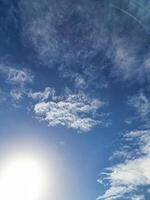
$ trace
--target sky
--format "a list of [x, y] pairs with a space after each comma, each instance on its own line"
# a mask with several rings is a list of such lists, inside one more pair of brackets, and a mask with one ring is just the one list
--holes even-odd
[[0, 0], [0, 156], [5, 149], [17, 149], [26, 148], [32, 151], [42, 152], [48, 156], [49, 161], [53, 167], [53, 180], [51, 180], [50, 197], [41, 200], [55, 199], [70, 200], [150, 200], [150, 77], [150, 1], [146, 0], [38, 0]]

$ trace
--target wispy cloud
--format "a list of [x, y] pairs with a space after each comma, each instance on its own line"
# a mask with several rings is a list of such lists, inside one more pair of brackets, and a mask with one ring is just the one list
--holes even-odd
[[145, 200], [145, 199], [144, 195], [135, 195], [130, 199], [133, 200]]
[[0, 89], [0, 103], [1, 103], [5, 102], [7, 98], [7, 94]]
[[[141, 82], [145, 81], [145, 76], [149, 79], [148, 75], [149, 67], [148, 60], [149, 54], [145, 59], [145, 48], [149, 41], [149, 37], [148, 35], [150, 15], [146, 11], [150, 5], [148, 2], [146, 6], [144, 4], [138, 3], [133, 0], [120, 2], [116, 0], [112, 7], [112, 1], [91, 2], [90, 0], [79, 2], [59, 0], [56, 7], [55, 1], [44, 0], [43, 2], [39, 1], [34, 2], [28, 1], [20, 1], [19, 6], [19, 10], [21, 15], [22, 25], [22, 33], [21, 37], [24, 45], [29, 45], [37, 54], [36, 60], [37, 58], [49, 67], [56, 67], [56, 62], [60, 72], [61, 77], [67, 76], [74, 83], [75, 87], [86, 88], [90, 85], [97, 87], [102, 85], [105, 86], [108, 84], [105, 79], [107, 74], [116, 78], [112, 80], [119, 80], [123, 81], [130, 80], [130, 82], [140, 81]], [[126, 31], [125, 27], [128, 27]], [[50, 7], [47, 5], [51, 4]]]
[[24, 94], [24, 91], [19, 89], [13, 89], [10, 91], [10, 95], [14, 101], [18, 101], [22, 99]]
[[[129, 98], [128, 102], [129, 106], [135, 111], [136, 120], [137, 119], [142, 122], [143, 125], [145, 126], [149, 126], [150, 110], [150, 103], [149, 99], [147, 95], [145, 95], [143, 91], [141, 91], [139, 92], [130, 98]], [[133, 115], [134, 117], [134, 114]]]
[[[3, 63], [0, 64], [0, 75], [3, 79], [4, 80], [3, 85], [4, 83], [7, 89], [4, 89], [3, 87], [3, 98], [5, 98], [5, 101], [9, 102], [10, 105], [18, 105], [25, 96], [27, 96], [29, 88], [29, 84], [31, 84], [32, 83], [34, 78], [33, 74], [30, 69], [22, 68], [10, 67], [9, 65], [4, 63]], [[14, 63], [11, 64], [14, 65]]]
[[139, 92], [138, 94], [133, 96], [133, 97], [129, 99], [129, 104], [133, 107], [134, 107], [135, 110], [141, 117], [142, 118], [148, 115], [150, 111], [150, 104], [149, 100], [143, 92]]
[[133, 45], [128, 44], [128, 39], [126, 38], [121, 38], [114, 36], [111, 48], [112, 48], [111, 55], [109, 55], [114, 65], [111, 71], [112, 75], [116, 77], [121, 79], [126, 80], [130, 79], [139, 73], [139, 68], [135, 70], [135, 66], [139, 65], [139, 59], [136, 58], [137, 55], [136, 54], [137, 47], [136, 46], [132, 44]]
[[38, 92], [34, 92], [30, 90], [28, 93], [28, 97], [29, 97], [37, 101], [44, 101], [51, 97], [54, 97], [55, 95], [55, 90], [54, 89], [50, 87], [46, 87], [43, 92], [39, 91]]
[[[45, 99], [45, 92], [41, 93], [37, 93], [40, 98], [40, 102], [36, 103], [34, 106], [34, 111], [37, 117], [41, 120], [47, 121], [49, 126], [55, 126], [60, 125], [75, 129], [79, 131], [88, 131], [94, 126], [102, 123], [102, 121], [98, 116], [98, 110], [105, 104], [101, 101], [96, 99], [93, 99], [82, 93], [76, 94], [69, 94], [65, 96], [53, 96], [53, 94], [50, 89], [45, 89], [45, 91], [49, 91]], [[47, 99], [50, 93], [52, 94], [51, 98]], [[43, 93], [43, 97], [41, 96]]]
[[17, 84], [15, 85], [22, 84], [26, 84], [32, 82], [33, 78], [33, 76], [31, 72], [29, 72], [31, 71], [24, 68], [18, 69], [20, 68], [9, 67], [1, 64], [0, 67], [0, 71], [5, 77], [5, 79], [8, 83], [13, 84]]
[[[150, 131], [148, 130], [136, 130], [138, 131], [133, 131], [126, 134], [124, 139], [128, 141], [128, 152], [126, 152], [126, 158], [124, 158], [124, 160], [117, 164], [107, 169], [103, 181], [106, 181], [109, 185], [109, 187], [103, 195], [98, 198], [99, 199], [111, 200], [116, 199], [123, 197], [126, 197], [126, 195], [132, 199], [143, 199], [143, 192], [140, 193], [140, 189], [145, 186], [150, 187], [150, 173], [149, 169], [150, 163]], [[134, 151], [134, 156], [132, 156], [129, 160], [128, 156], [133, 153]]]

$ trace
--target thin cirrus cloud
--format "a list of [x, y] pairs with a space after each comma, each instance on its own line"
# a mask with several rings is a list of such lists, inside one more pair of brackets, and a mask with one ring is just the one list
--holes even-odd
[[99, 109], [105, 104], [101, 101], [97, 99], [93, 99], [82, 93], [80, 94], [68, 94], [68, 96], [58, 96], [54, 95], [54, 91], [50, 88], [46, 88], [42, 94], [42, 92], [38, 92], [30, 94], [30, 97], [34, 99], [37, 98], [38, 102], [34, 104], [34, 112], [37, 118], [48, 123], [49, 126], [55, 126], [60, 125], [80, 131], [85, 132], [90, 131], [92, 127], [96, 125], [104, 123], [103, 122], [103, 121], [99, 119], [98, 114]]
[[46, 100], [50, 97], [54, 97], [55, 95], [55, 90], [54, 89], [50, 87], [46, 87], [43, 92], [39, 91], [37, 92], [33, 92], [31, 89], [28, 93], [28, 97], [32, 98], [33, 100], [42, 101]]
[[[31, 71], [31, 70], [25, 68], [21, 68], [11, 67], [3, 63], [4, 64], [0, 64], [0, 75], [4, 80], [4, 84], [7, 85], [8, 88], [6, 92], [3, 87], [1, 94], [3, 97], [4, 101], [5, 101], [9, 100], [11, 103], [11, 105], [14, 105], [14, 101], [15, 103], [19, 103], [22, 100], [24, 96], [26, 96], [29, 84], [31, 84], [33, 81], [34, 77], [32, 72]], [[13, 63], [12, 65], [14, 65]]]
[[[62, 75], [62, 76], [66, 76], [72, 80], [77, 87], [87, 88], [88, 84], [101, 85], [99, 84], [94, 84], [100, 81], [106, 86], [106, 83], [103, 76], [109, 68], [108, 76], [124, 81], [128, 80], [144, 82], [145, 75], [148, 80], [150, 71], [148, 58], [149, 58], [148, 52], [144, 52], [149, 42], [149, 37], [148, 33], [149, 27], [149, 18], [148, 9], [150, 5], [148, 2], [145, 8], [145, 6], [138, 3], [133, 0], [125, 1], [121, 4], [116, 0], [114, 4], [110, 1], [92, 2], [88, 0], [78, 4], [78, 2], [64, 0], [56, 2], [52, 0], [48, 0], [32, 2], [29, 0], [25, 1], [20, 1], [19, 6], [23, 31], [21, 36], [23, 44], [28, 45], [37, 53], [37, 57], [42, 63], [46, 63], [49, 67], [53, 67], [57, 62]], [[79, 75], [77, 71], [83, 72], [79, 81]], [[129, 30], [123, 30], [126, 25]], [[75, 18], [76, 20], [74, 24], [71, 23]], [[49, 7], [49, 2], [52, 6]]]
[[13, 89], [10, 91], [10, 95], [15, 102], [16, 100], [16, 102], [21, 100], [23, 98], [24, 92], [22, 90], [18, 89]]
[[[104, 174], [103, 181], [108, 183], [109, 187], [102, 196], [101, 195], [98, 199], [108, 200], [112, 200], [122, 198], [129, 197], [132, 199], [144, 199], [143, 195], [142, 187], [147, 187], [147, 193], [149, 193], [150, 185], [150, 173], [149, 169], [150, 163], [150, 131], [148, 130], [136, 130], [138, 131], [133, 131], [126, 134], [124, 139], [129, 142], [128, 143], [128, 147], [126, 151], [124, 151], [125, 156], [124, 160], [113, 166], [107, 169], [105, 173]], [[123, 150], [121, 150], [121, 156]]]
[[142, 118], [148, 115], [150, 111], [150, 104], [149, 100], [141, 90], [137, 95], [131, 96], [133, 97], [129, 99], [129, 105], [133, 107], [134, 107], [134, 108], [136, 111], [141, 117]]
[[[45, 75], [37, 77], [38, 85], [35, 81], [32, 89], [30, 84], [33, 80], [33, 74], [28, 69], [0, 65], [0, 72], [5, 79], [5, 83], [9, 88], [11, 98], [20, 103], [24, 96], [27, 104], [33, 105], [33, 111], [35, 115], [40, 121], [44, 121], [50, 126], [64, 126], [75, 130], [79, 132], [87, 132], [97, 125], [103, 124], [104, 121], [101, 109], [103, 113], [104, 102], [89, 96], [94, 93], [92, 89], [96, 89], [96, 98], [100, 94], [98, 89], [108, 89], [109, 95], [116, 96], [107, 100], [114, 102], [115, 97], [115, 107], [120, 108], [120, 98], [118, 98], [117, 93], [121, 94], [122, 87], [118, 86], [120, 90], [114, 90], [114, 82], [117, 81], [125, 88], [132, 85], [135, 92], [134, 83], [139, 84], [137, 86], [149, 88], [150, 78], [149, 40], [150, 22], [150, 16], [149, 12], [150, 4], [148, 1], [124, 0], [103, 0], [99, 1], [83, 0], [79, 1], [69, 0], [38, 0], [34, 1], [30, 0], [21, 0], [14, 3], [12, 1], [8, 8], [6, 24], [1, 30], [4, 29], [3, 35], [7, 36], [6, 30], [10, 31], [12, 23], [15, 30], [14, 35], [7, 39], [8, 42], [16, 38], [19, 45], [22, 49], [24, 61], [30, 62], [25, 65], [34, 70], [38, 70], [41, 74], [44, 70], [41, 66], [47, 66], [50, 70], [55, 68], [56, 72], [54, 79], [61, 92], [64, 89], [59, 80], [70, 86], [73, 92], [68, 92], [67, 94], [57, 95], [55, 91], [51, 86], [51, 77], [48, 77], [49, 85], [42, 91], [33, 92], [33, 88], [37, 88], [41, 80], [43, 86], [41, 77], [48, 78]], [[149, 171], [150, 161], [150, 131], [142, 129], [128, 133], [125, 137], [126, 147], [114, 152], [113, 157], [119, 159], [116, 164], [106, 170], [104, 179], [98, 182], [107, 183], [105, 193], [98, 199], [110, 200], [127, 197], [133, 200], [144, 200], [143, 187], [149, 188], [150, 182], [150, 175]], [[148, 94], [144, 91], [134, 95], [128, 100], [127, 105], [134, 109], [136, 118], [139, 126], [141, 122], [148, 127], [149, 126], [150, 104]], [[0, 97], [7, 94], [0, 90]], [[110, 112], [116, 109], [110, 106]], [[17, 56], [14, 51], [12, 56]], [[120, 125], [114, 116], [114, 120]], [[17, 32], [19, 37], [15, 38]], [[1, 98], [3, 102], [6, 98]], [[130, 119], [126, 123], [130, 124]], [[37, 67], [34, 68], [36, 62]]]
[[4, 75], [6, 82], [7, 82], [11, 84], [17, 84], [15, 85], [21, 84], [25, 84], [29, 83], [33, 81], [33, 76], [31, 72], [29, 72], [31, 71], [24, 68], [20, 69], [20, 68], [9, 67], [4, 65], [0, 65], [0, 72], [3, 76]]
[[138, 119], [142, 124], [144, 126], [148, 128], [149, 126], [150, 109], [150, 102], [148, 96], [149, 95], [146, 95], [143, 91], [139, 91], [138, 93], [129, 98], [128, 103], [128, 104], [135, 112], [136, 119]]
[[144, 198], [145, 200], [144, 195], [136, 195], [132, 197], [131, 200], [144, 200]]

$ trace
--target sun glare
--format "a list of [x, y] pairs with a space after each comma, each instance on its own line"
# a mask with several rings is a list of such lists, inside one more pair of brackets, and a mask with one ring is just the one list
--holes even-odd
[[45, 189], [46, 180], [46, 176], [45, 171], [41, 163], [35, 159], [29, 156], [21, 156], [17, 157], [17, 156], [7, 161], [0, 169], [0, 199], [3, 200], [37, 200], [41, 199]]

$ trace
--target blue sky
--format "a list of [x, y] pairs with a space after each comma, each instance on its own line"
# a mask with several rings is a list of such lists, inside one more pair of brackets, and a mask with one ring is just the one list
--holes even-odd
[[55, 182], [52, 189], [52, 199], [75, 200], [85, 199], [90, 200], [98, 199], [109, 200], [122, 200], [126, 199], [137, 200], [148, 200], [150, 196], [150, 125], [149, 121], [150, 117], [150, 30], [150, 2], [145, 0], [55, 0], [18, 0], [0, 0], [0, 119], [0, 140], [1, 152], [4, 145], [11, 150], [14, 140], [16, 148], [21, 144], [30, 148], [34, 146], [39, 150], [45, 146], [55, 168]]

